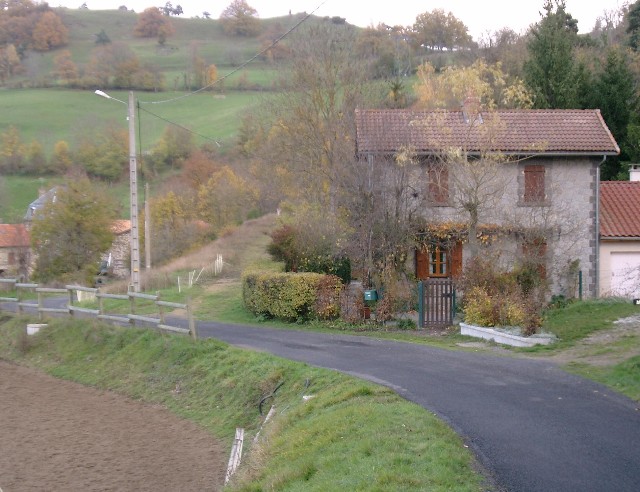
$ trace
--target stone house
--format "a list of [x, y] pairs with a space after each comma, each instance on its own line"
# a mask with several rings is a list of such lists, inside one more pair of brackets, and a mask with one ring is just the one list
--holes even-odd
[[27, 279], [30, 271], [31, 263], [30, 235], [25, 225], [21, 224], [0, 224], [0, 276]]
[[114, 235], [114, 241], [111, 247], [102, 257], [102, 261], [106, 262], [109, 274], [117, 278], [124, 278], [130, 275], [130, 268], [129, 263], [131, 247], [131, 221], [127, 219], [113, 221], [112, 228]]
[[392, 167], [402, 153], [411, 155], [413, 198], [426, 225], [411, 256], [411, 268], [417, 279], [455, 277], [472, 257], [482, 255], [507, 267], [535, 256], [540, 271], [549, 281], [552, 293], [572, 296], [577, 293], [579, 278], [583, 295], [598, 296], [599, 214], [599, 167], [607, 157], [617, 155], [619, 148], [598, 110], [505, 110], [483, 111], [470, 100], [458, 111], [379, 110], [356, 110], [356, 153], [365, 168], [381, 164]]
[[599, 264], [600, 284], [599, 295], [604, 296], [617, 296], [631, 298], [640, 298], [640, 170], [631, 170], [631, 181], [602, 182], [600, 190], [600, 260]]

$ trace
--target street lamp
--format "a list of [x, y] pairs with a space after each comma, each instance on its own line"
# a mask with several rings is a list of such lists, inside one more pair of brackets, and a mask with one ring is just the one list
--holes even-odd
[[135, 133], [134, 114], [135, 104], [133, 92], [129, 91], [129, 98], [128, 103], [124, 101], [114, 98], [102, 91], [96, 89], [95, 94], [122, 103], [128, 107], [129, 139], [130, 198], [131, 239], [131, 284], [134, 292], [140, 292], [140, 262], [139, 239], [138, 227], [137, 168], [135, 140]]

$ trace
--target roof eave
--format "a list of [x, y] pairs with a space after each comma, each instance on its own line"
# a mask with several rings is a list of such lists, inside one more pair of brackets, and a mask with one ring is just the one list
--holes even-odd
[[[496, 151], [486, 152], [489, 154], [497, 154], [513, 156], [537, 156], [560, 157], [589, 157], [614, 156], [619, 155], [620, 151], [582, 151], [560, 152], [534, 152], [522, 150], [523, 151]], [[360, 150], [356, 153], [359, 155], [387, 155], [396, 153], [397, 149], [392, 150], [376, 150], [374, 151]], [[433, 156], [442, 155], [444, 152], [417, 150], [413, 153], [423, 156]], [[484, 152], [476, 151], [467, 151], [468, 155], [476, 156], [484, 154]]]
[[640, 236], [613, 236], [600, 234], [600, 238], [601, 240], [622, 241], [640, 241]]

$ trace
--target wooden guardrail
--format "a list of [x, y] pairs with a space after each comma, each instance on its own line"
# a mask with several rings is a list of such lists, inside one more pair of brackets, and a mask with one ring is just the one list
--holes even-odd
[[[41, 322], [47, 313], [66, 314], [70, 316], [74, 316], [79, 313], [125, 325], [135, 326], [139, 323], [150, 324], [160, 330], [190, 335], [196, 340], [198, 336], [196, 325], [189, 300], [185, 303], [170, 302], [161, 300], [160, 294], [150, 294], [131, 292], [124, 294], [113, 294], [103, 293], [97, 288], [90, 288], [77, 285], [67, 285], [63, 288], [40, 287], [39, 284], [27, 283], [21, 283], [14, 279], [0, 279], [0, 284], [12, 285], [16, 292], [16, 297], [0, 297], [0, 302], [16, 303], [18, 312], [23, 313], [27, 309], [37, 311]], [[167, 308], [185, 310], [188, 323], [188, 328], [179, 327], [168, 324], [165, 313]], [[104, 299], [111, 299], [129, 302], [130, 314], [115, 314], [106, 312], [104, 305]], [[136, 299], [152, 301], [158, 309], [154, 316], [136, 314]], [[67, 295], [67, 302], [64, 308], [46, 307], [44, 301], [49, 294]], [[97, 309], [83, 307], [75, 304], [80, 292], [94, 295], [98, 303]], [[37, 297], [35, 301], [28, 299], [26, 293], [30, 291], [35, 292]]]

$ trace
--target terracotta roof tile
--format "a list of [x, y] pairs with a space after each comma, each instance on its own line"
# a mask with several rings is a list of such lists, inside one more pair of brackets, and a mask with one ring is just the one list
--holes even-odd
[[30, 247], [30, 235], [24, 224], [0, 224], [0, 248], [21, 247]]
[[601, 182], [600, 189], [600, 236], [603, 238], [640, 238], [640, 182], [612, 181], [607, 182]]
[[431, 153], [453, 148], [462, 148], [472, 152], [490, 151], [511, 154], [548, 154], [617, 155], [620, 150], [602, 117], [598, 109], [592, 110], [501, 110], [479, 113], [480, 118], [472, 118], [470, 124], [463, 111], [365, 110], [356, 110], [357, 153], [391, 153], [403, 147], [413, 148], [418, 153]]

